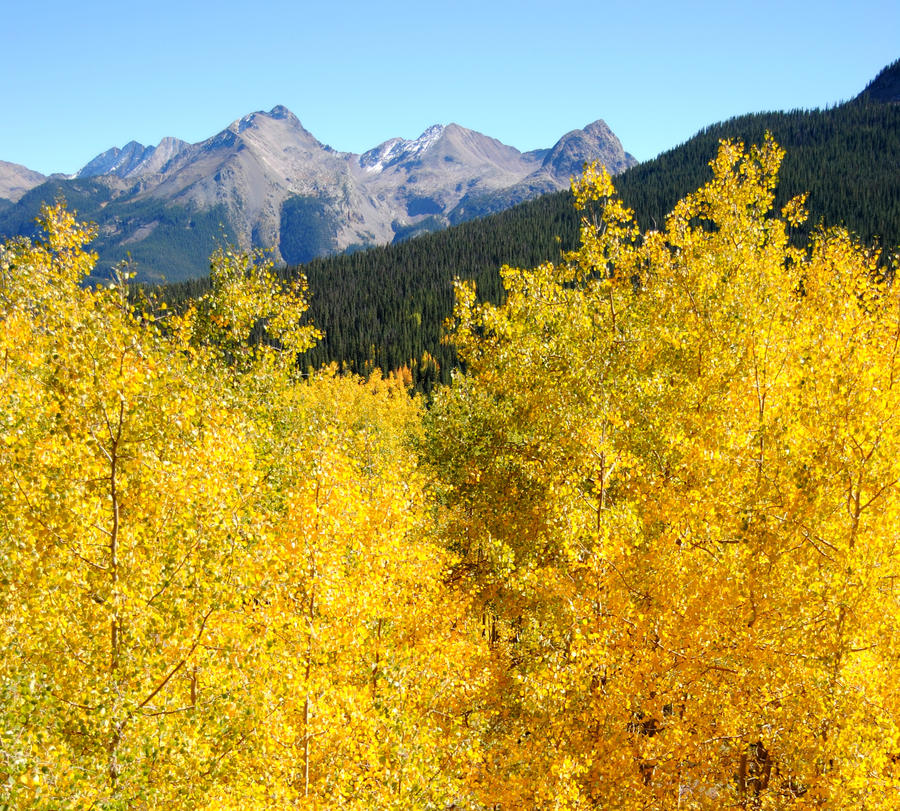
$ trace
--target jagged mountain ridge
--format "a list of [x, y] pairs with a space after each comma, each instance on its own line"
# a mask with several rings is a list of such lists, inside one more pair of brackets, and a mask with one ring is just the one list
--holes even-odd
[[[259, 111], [240, 118], [207, 140], [194, 144], [167, 137], [154, 148], [134, 142], [102, 152], [71, 178], [34, 187], [0, 215], [0, 235], [20, 232], [41, 200], [51, 200], [60, 193], [79, 200], [83, 214], [99, 222], [101, 263], [111, 264], [128, 250], [137, 257], [139, 277], [182, 278], [204, 272], [205, 264], [180, 263], [189, 250], [199, 254], [201, 247], [190, 242], [191, 230], [210, 231], [212, 218], [221, 221], [228, 236], [241, 244], [272, 248], [276, 258], [295, 263], [352, 248], [387, 243], [504, 208], [543, 193], [566, 187], [585, 161], [600, 158], [614, 174], [636, 163], [602, 120], [565, 135], [553, 147], [524, 153], [493, 138], [455, 124], [431, 126], [415, 140], [393, 138], [361, 154], [339, 152], [317, 140], [290, 110], [280, 105], [267, 112]], [[166, 266], [160, 266], [150, 247], [164, 238]], [[173, 253], [169, 248], [172, 240], [185, 244]]]
[[[438, 379], [446, 383], [457, 363], [454, 346], [443, 341], [443, 324], [454, 306], [453, 278], [475, 281], [479, 297], [497, 303], [505, 297], [498, 269], [504, 264], [530, 268], [547, 261], [556, 262], [579, 243], [580, 214], [573, 209], [571, 194], [558, 191], [479, 220], [474, 220], [404, 244], [318, 259], [295, 270], [307, 278], [311, 293], [311, 319], [325, 335], [300, 363], [315, 368], [325, 363], [347, 364], [356, 370], [409, 368], [417, 385], [426, 390]], [[749, 114], [706, 127], [688, 141], [621, 174], [614, 183], [623, 203], [635, 211], [641, 230], [660, 228], [677, 201], [710, 180], [710, 161], [715, 157], [720, 139], [739, 140], [748, 146], [761, 143], [768, 131], [786, 152], [776, 192], [774, 211], [799, 194], [808, 193], [809, 220], [793, 232], [804, 238], [821, 227], [844, 225], [865, 244], [881, 244], [883, 266], [900, 245], [900, 106], [864, 96], [831, 109]], [[200, 281], [169, 290], [171, 307], [184, 295], [199, 296], [208, 288]], [[429, 356], [438, 363], [420, 363]]]
[[106, 175], [114, 175], [121, 178], [138, 177], [163, 171], [167, 163], [183, 150], [189, 147], [188, 143], [177, 138], [165, 137], [157, 147], [142, 145], [133, 140], [121, 149], [114, 147], [97, 156], [76, 173], [76, 177], [96, 177]]

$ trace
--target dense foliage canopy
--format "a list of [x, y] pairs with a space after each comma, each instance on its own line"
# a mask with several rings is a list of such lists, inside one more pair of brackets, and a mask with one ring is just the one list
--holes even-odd
[[782, 152], [768, 136], [756, 147], [723, 141], [707, 184], [678, 202], [659, 230], [639, 226], [602, 169], [592, 166], [572, 188], [580, 216], [580, 245], [554, 264], [502, 269], [503, 295], [481, 304], [471, 283], [457, 283], [451, 336], [467, 370], [436, 391], [426, 413], [400, 377], [300, 374], [297, 359], [315, 340], [302, 279], [285, 285], [261, 255], [219, 250], [207, 293], [174, 315], [151, 300], [135, 303], [123, 280], [96, 289], [81, 285], [95, 259], [83, 246], [93, 233], [59, 205], [45, 209], [46, 242], [13, 241], [0, 248], [0, 612], [0, 805], [11, 808], [357, 808], [362, 809], [895, 808], [900, 786], [900, 691], [893, 674], [900, 651], [897, 536], [900, 513], [900, 297], [891, 263], [841, 229], [804, 232], [805, 198], [775, 202]]
[[503, 799], [502, 807], [634, 808], [888, 808], [896, 805], [900, 689], [893, 675], [898, 649], [898, 548], [900, 293], [879, 270], [878, 252], [860, 247], [843, 231], [816, 233], [808, 245], [793, 247], [789, 235], [805, 218], [802, 196], [771, 215], [781, 151], [769, 140], [745, 154], [740, 144], [722, 143], [710, 182], [678, 203], [662, 230], [641, 233], [604, 173], [592, 170], [573, 188], [582, 219], [581, 247], [558, 265], [503, 270], [505, 305], [477, 304], [472, 286], [458, 286], [454, 334], [468, 373], [437, 394], [430, 414], [428, 456], [440, 470], [445, 538], [462, 559], [457, 569], [492, 622], [494, 676], [485, 697], [496, 709], [482, 722], [483, 800]]
[[[423, 483], [406, 438], [419, 422], [418, 406], [396, 380], [342, 378], [325, 369], [308, 382], [296, 376], [294, 358], [316, 335], [301, 323], [306, 306], [302, 284], [283, 289], [261, 258], [223, 250], [214, 257], [213, 290], [178, 318], [130, 304], [124, 282], [90, 290], [78, 285], [95, 260], [82, 246], [92, 233], [58, 205], [45, 211], [46, 244], [7, 243], [0, 256], [0, 607], [0, 806], [12, 808], [269, 808], [319, 802], [356, 808], [437, 806], [456, 786], [445, 765], [466, 733], [461, 727], [443, 732], [435, 713], [458, 716], [455, 638], [467, 628], [460, 599], [451, 601], [441, 579], [447, 552], [422, 537]], [[261, 330], [266, 341], [247, 340]]]

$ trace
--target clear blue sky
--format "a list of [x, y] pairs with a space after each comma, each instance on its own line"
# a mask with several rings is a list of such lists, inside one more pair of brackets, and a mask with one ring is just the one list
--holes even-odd
[[900, 4], [899, 0], [714, 2], [574, 0], [551, 2], [474, 0], [371, 3], [324, 0], [313, 2], [157, 0], [146, 4], [48, 0], [38, 3], [12, 2], [5, 6], [0, 34], [0, 158], [43, 172], [73, 172], [104, 149], [133, 140], [152, 145], [168, 134], [193, 142], [209, 137], [246, 113], [285, 103], [318, 139], [340, 150], [360, 152], [396, 135], [413, 139], [431, 124], [457, 122], [524, 150], [552, 145], [563, 133], [603, 117], [634, 156], [645, 160], [683, 141], [705, 125], [745, 112], [828, 106], [854, 96], [884, 66], [900, 57]]

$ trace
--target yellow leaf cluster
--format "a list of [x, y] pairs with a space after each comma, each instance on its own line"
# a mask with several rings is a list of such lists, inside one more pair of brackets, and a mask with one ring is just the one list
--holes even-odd
[[581, 247], [558, 264], [502, 272], [508, 300], [501, 307], [477, 303], [474, 289], [459, 286], [452, 327], [468, 372], [437, 396], [428, 419], [427, 453], [440, 484], [442, 534], [461, 557], [458, 569], [484, 619], [493, 659], [483, 698], [497, 711], [482, 724], [480, 758], [468, 778], [483, 803], [513, 808], [894, 808], [898, 801], [897, 745], [900, 693], [892, 676], [900, 649], [897, 529], [900, 524], [900, 440], [897, 377], [900, 293], [874, 253], [838, 230], [817, 233], [807, 246], [792, 244], [789, 230], [804, 219], [804, 197], [790, 202], [779, 217], [772, 210], [781, 151], [769, 137], [760, 147], [723, 142], [709, 183], [677, 204], [661, 232], [640, 233], [601, 169], [591, 169], [573, 186], [578, 207], [585, 210]]
[[284, 288], [261, 257], [224, 250], [215, 256], [213, 292], [181, 317], [133, 303], [124, 281], [91, 289], [83, 284], [95, 260], [82, 246], [93, 233], [59, 205], [45, 210], [46, 242], [13, 241], [0, 248], [0, 585], [0, 805], [6, 808], [144, 808], [411, 807], [424, 802], [443, 806], [460, 788], [445, 766], [464, 742], [456, 664], [464, 659], [465, 617], [441, 586], [449, 555], [423, 535], [423, 483], [411, 446], [421, 409], [398, 379], [338, 377], [331, 369], [304, 380], [292, 360], [317, 334], [303, 322], [305, 283]]
[[531, 270], [503, 267], [504, 305], [481, 304], [473, 287], [459, 284], [451, 327], [466, 368], [425, 407], [406, 390], [406, 372], [362, 379], [327, 369], [301, 376], [295, 357], [319, 335], [306, 319], [306, 284], [283, 285], [265, 255], [223, 249], [213, 256], [212, 291], [180, 315], [132, 298], [124, 277], [93, 289], [84, 283], [96, 258], [84, 248], [93, 231], [59, 205], [44, 210], [45, 242], [14, 240], [0, 247], [0, 641], [0, 805], [6, 808], [715, 809], [894, 808], [898, 805], [900, 738], [898, 547], [900, 463], [900, 297], [892, 268], [842, 230], [821, 230], [805, 245], [791, 236], [805, 216], [805, 197], [772, 211], [781, 151], [769, 137], [758, 147], [722, 143], [708, 184], [677, 204], [662, 230], [642, 233], [600, 167], [591, 167], [573, 187], [583, 217], [580, 249]]

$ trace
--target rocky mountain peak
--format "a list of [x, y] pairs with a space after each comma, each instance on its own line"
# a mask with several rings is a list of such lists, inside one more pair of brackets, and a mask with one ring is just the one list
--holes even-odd
[[75, 176], [81, 178], [113, 175], [122, 178], [136, 178], [161, 171], [166, 163], [189, 146], [185, 141], [171, 137], [164, 137], [157, 147], [143, 145], [136, 141], [130, 141], [122, 148], [113, 147], [97, 156], [77, 172]]
[[582, 129], [570, 131], [563, 136], [546, 155], [543, 160], [543, 168], [561, 182], [582, 172], [585, 164], [595, 161], [602, 163], [610, 173], [616, 174], [635, 164], [636, 160], [625, 152], [619, 140], [603, 120], [596, 120]]
[[[222, 131], [194, 145], [166, 137], [155, 148], [133, 141], [100, 154], [79, 172], [79, 177], [106, 178], [113, 197], [98, 216], [107, 246], [136, 250], [147, 240], [170, 240], [160, 227], [163, 208], [189, 212], [192, 218], [214, 217], [225, 222], [240, 244], [275, 248], [277, 257], [295, 263], [352, 246], [383, 244], [508, 207], [538, 194], [567, 186], [570, 174], [580, 170], [584, 161], [600, 156], [612, 171], [618, 171], [625, 160], [619, 142], [602, 120], [567, 135], [553, 148], [524, 153], [494, 138], [456, 124], [433, 124], [412, 140], [395, 136], [361, 155], [336, 151], [319, 142], [283, 104], [251, 113], [233, 121]], [[179, 232], [177, 240], [180, 246], [186, 236]]]
[[305, 131], [298, 117], [283, 105], [277, 105], [269, 111], [255, 111], [232, 123], [229, 129], [239, 133], [251, 127], [260, 127], [267, 121], [276, 121], [283, 122], [291, 127]]
[[265, 149], [277, 149], [279, 145], [283, 147], [297, 146], [304, 149], [316, 151], [327, 148], [303, 127], [299, 119], [286, 106], [278, 105], [268, 111], [258, 111], [248, 114], [234, 122], [225, 130], [206, 143], [228, 146], [233, 146], [239, 140], [245, 144]]
[[441, 138], [446, 128], [442, 125], [436, 124], [428, 127], [417, 139], [407, 140], [397, 137], [388, 140], [359, 156], [359, 165], [371, 173], [378, 173], [389, 167], [417, 157], [428, 149]]
[[584, 127], [582, 131], [589, 136], [596, 138], [615, 138], [614, 134], [604, 120], [599, 119]]
[[269, 111], [268, 115], [275, 119], [282, 119], [290, 121], [299, 125], [300, 122], [296, 115], [289, 110], [286, 106], [278, 104]]
[[76, 177], [93, 177], [110, 174], [123, 177], [140, 162], [148, 148], [135, 141], [130, 141], [123, 148], [113, 147], [105, 151], [93, 159], [76, 173]]

